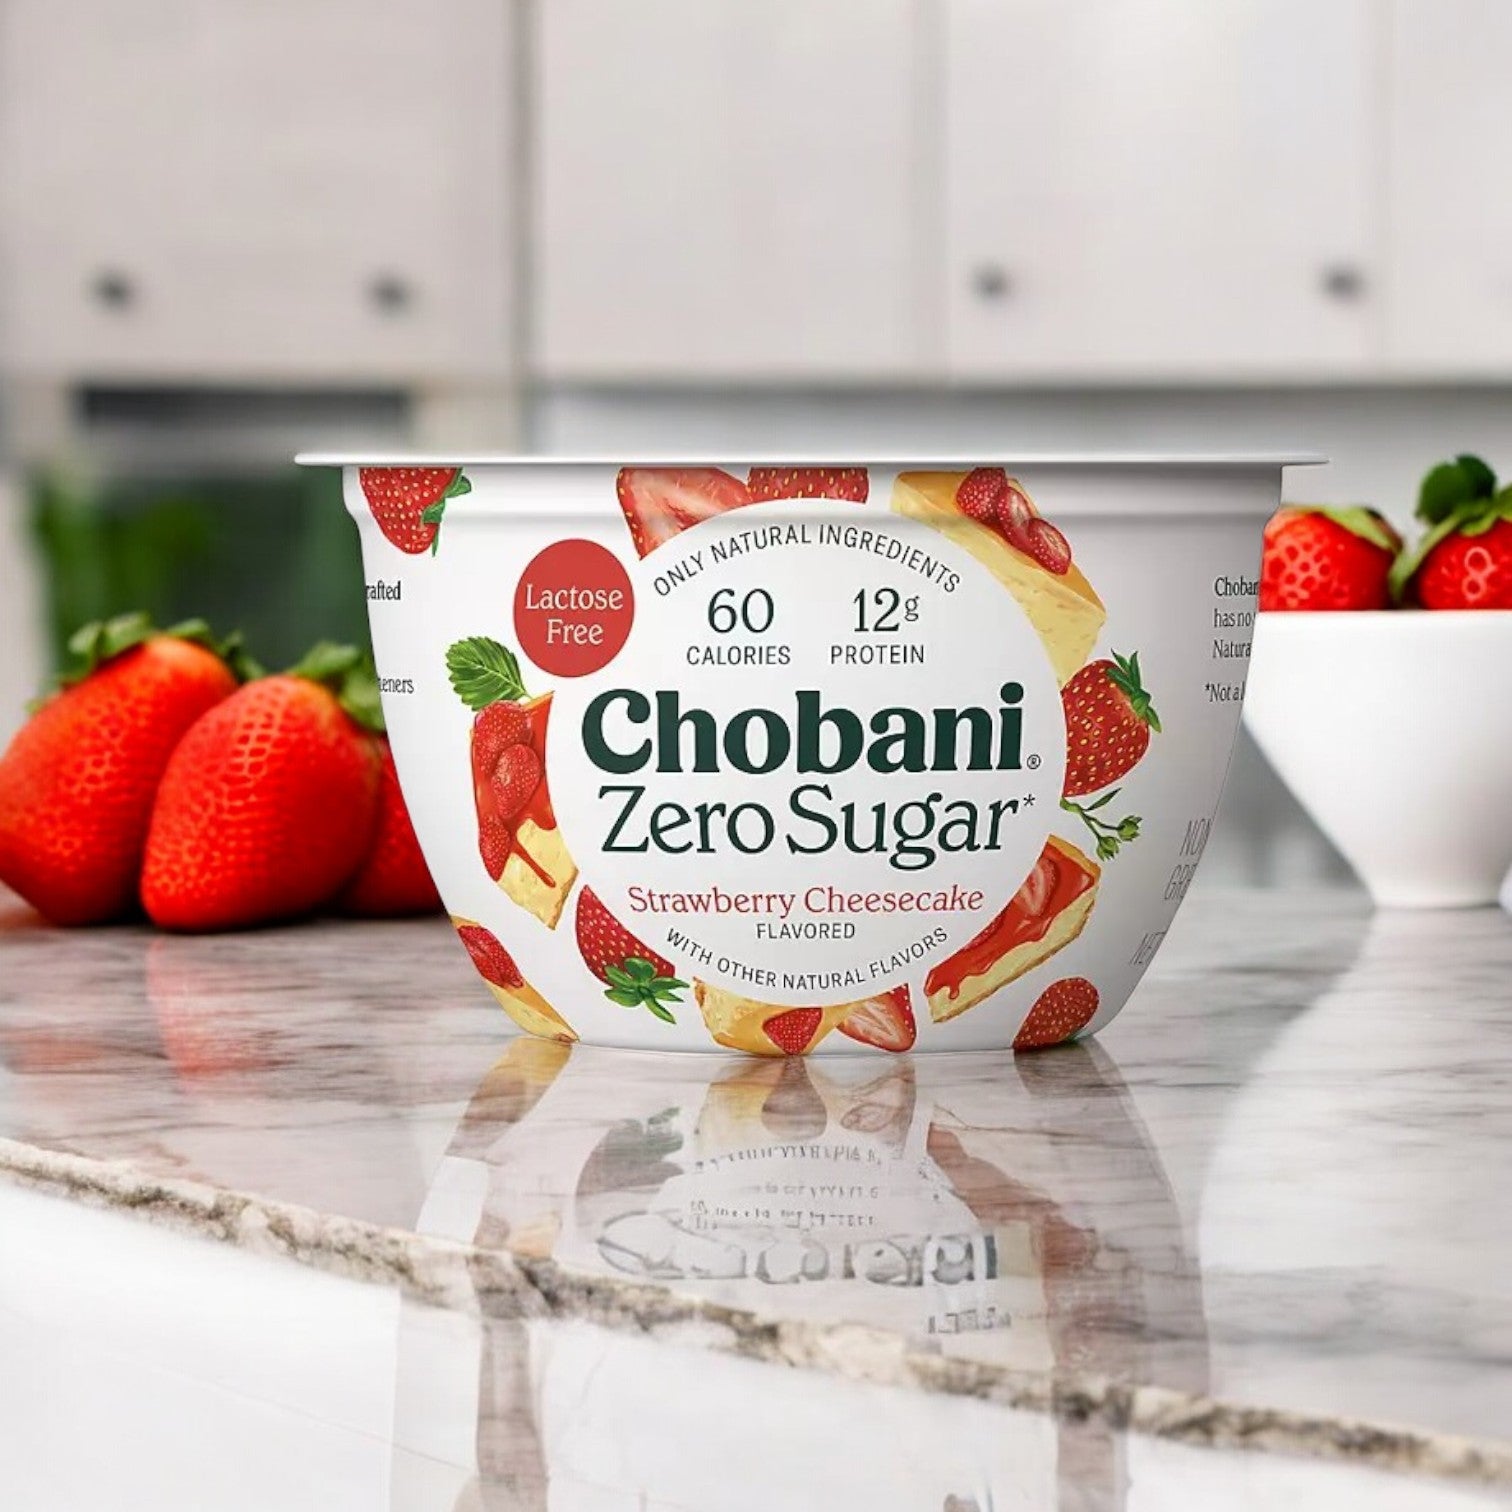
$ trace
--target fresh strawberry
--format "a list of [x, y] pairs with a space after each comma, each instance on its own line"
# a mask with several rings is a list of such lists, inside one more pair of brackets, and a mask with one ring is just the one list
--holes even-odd
[[1444, 537], [1427, 552], [1413, 582], [1417, 599], [1425, 609], [1512, 609], [1512, 515], [1499, 518], [1478, 533], [1466, 528]]
[[526, 806], [538, 787], [543, 773], [542, 763], [533, 748], [521, 742], [509, 747], [503, 752], [494, 768], [491, 779], [492, 791], [498, 817], [505, 821], [515, 819]]
[[912, 1048], [916, 1038], [916, 1029], [909, 989], [904, 985], [862, 1001], [837, 1025], [840, 1032], [859, 1042], [892, 1052], [903, 1052]]
[[1079, 670], [1061, 690], [1067, 734], [1067, 761], [1063, 796], [1072, 797], [1100, 790], [1123, 778], [1146, 753], [1152, 732], [1160, 732], [1161, 725], [1148, 693], [1143, 689], [1137, 653], [1126, 658], [1115, 652], [1111, 659], [1098, 659]]
[[866, 501], [870, 489], [866, 468], [782, 467], [751, 467], [747, 485], [752, 501], [806, 498], [827, 498], [861, 503]]
[[1359, 508], [1282, 507], [1265, 527], [1258, 608], [1265, 611], [1357, 610], [1386, 608], [1390, 601], [1388, 577], [1401, 546], [1400, 537], [1384, 519], [1371, 510]]
[[342, 912], [361, 917], [396, 917], [431, 913], [439, 910], [442, 903], [424, 859], [400, 789], [388, 736], [374, 733], [371, 738], [380, 756], [380, 772], [377, 823], [367, 858], [337, 902]]
[[408, 467], [372, 467], [359, 469], [359, 483], [373, 517], [385, 537], [400, 550], [411, 555], [436, 551], [447, 500], [470, 492], [471, 484], [458, 467]]
[[46, 700], [14, 738], [0, 763], [0, 878], [54, 924], [81, 925], [117, 919], [133, 910], [155, 794], [178, 740], [202, 715], [235, 692], [238, 678], [199, 622], [158, 634], [143, 615], [135, 615], [83, 628], [70, 643], [84, 665], [70, 685]]
[[1062, 576], [1069, 572], [1072, 562], [1071, 548], [1064, 534], [1050, 522], [1042, 518], [1032, 518], [1022, 528], [1023, 549], [1050, 573]]
[[723, 470], [708, 468], [623, 468], [618, 475], [616, 489], [619, 503], [630, 530], [635, 548], [641, 558], [682, 531], [704, 520], [753, 502], [748, 486]]
[[1412, 551], [1400, 554], [1392, 572], [1391, 585], [1397, 600], [1411, 599], [1430, 610], [1512, 609], [1512, 488], [1497, 490], [1495, 474], [1481, 459], [1466, 454], [1432, 468], [1421, 485], [1416, 512], [1429, 529]]
[[979, 467], [967, 474], [958, 487], [955, 498], [957, 506], [972, 519], [989, 526], [997, 525], [999, 501], [1007, 494], [1009, 486], [1006, 474], [1002, 468]]
[[146, 846], [140, 893], [148, 914], [161, 927], [190, 931], [246, 927], [304, 914], [333, 900], [364, 864], [377, 822], [382, 759], [362, 726], [377, 724], [376, 680], [354, 649], [322, 644], [289, 673], [254, 680], [200, 718], [176, 746], [158, 790]]
[[823, 1019], [823, 1011], [815, 1006], [788, 1010], [764, 1021], [761, 1030], [783, 1054], [789, 1056], [801, 1055], [811, 1042]]
[[655, 1016], [669, 1023], [676, 1021], [666, 1004], [681, 1002], [681, 992], [689, 985], [677, 977], [672, 963], [643, 944], [611, 915], [593, 890], [585, 885], [579, 893], [575, 924], [577, 945], [586, 966], [599, 980], [607, 984], [606, 998], [624, 1007], [644, 1006]]
[[478, 971], [487, 981], [504, 988], [518, 990], [524, 985], [524, 979], [510, 954], [493, 934], [482, 926], [474, 924], [457, 925], [457, 932]]
[[1095, 985], [1085, 978], [1074, 977], [1059, 980], [1049, 985], [1036, 1000], [1022, 1024], [1013, 1042], [1014, 1050], [1040, 1048], [1061, 1043], [1083, 1030], [1099, 1009], [1100, 995]]

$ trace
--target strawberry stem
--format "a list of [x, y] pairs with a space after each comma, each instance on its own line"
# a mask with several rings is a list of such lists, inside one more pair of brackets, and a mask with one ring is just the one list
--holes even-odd
[[1142, 685], [1138, 656], [1135, 652], [1126, 658], [1115, 651], [1111, 657], [1115, 667], [1107, 673], [1109, 679], [1126, 697], [1136, 715], [1154, 732], [1159, 733], [1162, 728], [1149, 694]]
[[206, 621], [198, 618], [178, 623], [159, 631], [147, 613], [138, 611], [84, 624], [68, 639], [68, 649], [80, 664], [60, 674], [56, 685], [66, 688], [85, 679], [107, 662], [156, 637], [165, 636], [198, 644], [220, 657], [241, 683], [264, 675], [264, 670], [245, 649], [240, 632], [235, 632], [223, 639], [217, 638]]
[[1096, 839], [1096, 852], [1099, 859], [1110, 860], [1117, 856], [1122, 844], [1132, 842], [1139, 837], [1142, 820], [1138, 815], [1127, 815], [1113, 823], [1103, 820], [1096, 812], [1116, 797], [1120, 789], [1114, 788], [1089, 805], [1082, 805], [1068, 798], [1061, 799], [1061, 807], [1079, 817]]
[[609, 984], [605, 992], [607, 998], [618, 1005], [631, 1008], [643, 1006], [656, 1017], [674, 1025], [676, 1021], [667, 1004], [682, 1002], [681, 993], [689, 984], [678, 978], [661, 976], [655, 963], [643, 957], [630, 956], [620, 966], [605, 964], [604, 975]]
[[349, 645], [321, 641], [314, 645], [301, 661], [289, 669], [287, 675], [303, 678], [327, 688], [333, 693], [347, 715], [364, 728], [381, 734], [385, 729], [376, 671], [371, 652]]

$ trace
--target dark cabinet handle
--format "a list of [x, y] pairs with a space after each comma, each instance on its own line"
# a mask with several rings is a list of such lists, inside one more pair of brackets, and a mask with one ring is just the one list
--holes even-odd
[[998, 263], [982, 263], [973, 269], [970, 276], [971, 289], [977, 298], [987, 302], [996, 302], [1009, 297], [1013, 291], [1013, 281], [1005, 268]]
[[1320, 282], [1323, 293], [1329, 298], [1338, 302], [1351, 303], [1361, 299], [1366, 291], [1366, 282], [1362, 269], [1350, 264], [1341, 263], [1328, 265], [1322, 270]]
[[95, 302], [103, 308], [114, 313], [124, 312], [137, 301], [137, 287], [129, 275], [118, 269], [102, 269], [91, 279], [90, 292]]
[[368, 299], [376, 310], [386, 316], [402, 314], [410, 308], [414, 301], [414, 292], [410, 282], [393, 272], [382, 272], [375, 275], [370, 281], [367, 288]]

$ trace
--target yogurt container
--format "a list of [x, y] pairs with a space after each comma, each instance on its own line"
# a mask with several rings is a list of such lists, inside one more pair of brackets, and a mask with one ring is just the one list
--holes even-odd
[[1058, 457], [860, 464], [306, 456], [301, 462], [343, 466], [346, 504], [360, 525], [373, 641], [395, 762], [418, 836], [461, 940], [500, 1006], [528, 1033], [616, 1046], [737, 1050], [762, 1055], [1046, 1046], [1095, 1031], [1117, 1014], [1160, 945], [1205, 847], [1237, 730], [1255, 614], [1260, 528], [1278, 502], [1281, 468], [1303, 457]]

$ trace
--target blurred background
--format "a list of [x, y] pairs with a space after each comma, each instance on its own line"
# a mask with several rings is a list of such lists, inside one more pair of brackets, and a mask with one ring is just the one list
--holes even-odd
[[[1405, 520], [1420, 473], [1437, 457], [1468, 448], [1512, 467], [1512, 199], [1500, 188], [1512, 121], [1512, 5], [1494, 0], [462, 0], [0, 0], [0, 739], [81, 619], [137, 607], [240, 626], [274, 665], [320, 635], [364, 635], [360, 568], [335, 481], [288, 465], [298, 446], [610, 452], [819, 452], [1309, 447], [1335, 461], [1287, 480], [1295, 499], [1370, 502]], [[1206, 873], [1278, 884], [1344, 872], [1246, 742]]]

